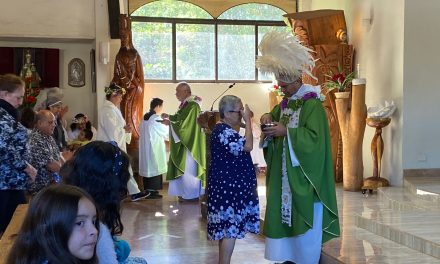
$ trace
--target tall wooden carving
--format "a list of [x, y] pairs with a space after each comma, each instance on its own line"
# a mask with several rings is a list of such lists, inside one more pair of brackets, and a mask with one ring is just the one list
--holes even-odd
[[131, 18], [121, 13], [119, 20], [119, 30], [121, 41], [121, 46], [116, 56], [114, 70], [114, 75], [112, 81], [120, 86], [125, 88], [127, 92], [121, 103], [121, 111], [128, 125], [132, 126], [132, 140], [128, 149], [138, 149], [139, 131], [139, 127], [143, 114], [144, 80], [143, 68], [140, 55], [134, 47], [132, 42], [131, 23]]
[[343, 150], [343, 189], [349, 191], [358, 191], [361, 189], [363, 178], [363, 163], [362, 146], [367, 114], [367, 109], [365, 103], [365, 95], [366, 83], [365, 79], [353, 79], [352, 96], [351, 103], [349, 98], [350, 94], [349, 92], [342, 92], [336, 93], [336, 108], [338, 116], [339, 126], [341, 130]]
[[[353, 70], [353, 46], [346, 44], [347, 40], [345, 18], [342, 10], [317, 10], [315, 11], [301, 12], [286, 15], [294, 32], [304, 44], [316, 52], [312, 54], [316, 60], [316, 65], [312, 72], [317, 79], [316, 81], [308, 76], [303, 76], [303, 82], [316, 85], [323, 85], [328, 77], [325, 76], [331, 72], [338, 72], [338, 67], [341, 66], [347, 74]], [[342, 154], [342, 140], [336, 110], [334, 91], [329, 92], [322, 86], [323, 93], [327, 95], [324, 105], [328, 118], [329, 123], [335, 174], [335, 182], [342, 182], [343, 175]]]

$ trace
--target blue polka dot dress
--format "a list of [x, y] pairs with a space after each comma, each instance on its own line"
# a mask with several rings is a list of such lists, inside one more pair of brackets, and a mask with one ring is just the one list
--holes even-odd
[[218, 123], [215, 127], [211, 136], [211, 160], [208, 181], [208, 223], [207, 227], [209, 240], [219, 240], [223, 238], [243, 238], [247, 232], [259, 234], [259, 203], [258, 199], [256, 175], [252, 160], [249, 152], [244, 151], [245, 138], [242, 137], [234, 130], [230, 126], [223, 123]]

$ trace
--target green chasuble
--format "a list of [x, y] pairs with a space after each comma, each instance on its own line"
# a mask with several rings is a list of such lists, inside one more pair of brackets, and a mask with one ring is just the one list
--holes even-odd
[[170, 116], [171, 125], [174, 131], [180, 139], [180, 141], [176, 143], [171, 132], [170, 133], [170, 154], [166, 179], [169, 180], [173, 180], [183, 175], [185, 170], [186, 158], [186, 151], [189, 150], [193, 158], [197, 164], [197, 177], [201, 180], [203, 188], [205, 186], [206, 170], [206, 142], [205, 135], [196, 121], [199, 114], [201, 112], [200, 107], [195, 101], [187, 101], [184, 106], [178, 110], [176, 114]]
[[[303, 234], [313, 227], [313, 216], [314, 202], [320, 201], [323, 205], [323, 221], [322, 225], [323, 231], [322, 243], [340, 235], [340, 230], [338, 216], [331, 151], [331, 145], [327, 117], [321, 102], [315, 98], [305, 101], [301, 109], [297, 128], [288, 128], [287, 133], [300, 166], [292, 167], [287, 137], [276, 137], [269, 143], [266, 153], [266, 159], [268, 166], [268, 172], [266, 180], [267, 192], [267, 203], [264, 227], [264, 235], [270, 238], [292, 237]], [[282, 154], [284, 146], [289, 184], [292, 194], [292, 226], [282, 223], [281, 216]], [[278, 104], [270, 113], [274, 121], [280, 121], [281, 108]]]

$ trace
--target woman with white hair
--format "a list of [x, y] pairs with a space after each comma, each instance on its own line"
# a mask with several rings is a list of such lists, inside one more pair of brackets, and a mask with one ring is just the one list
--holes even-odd
[[[211, 137], [211, 161], [208, 180], [208, 240], [219, 240], [219, 264], [225, 264], [230, 262], [236, 239], [244, 238], [246, 233], [259, 233], [259, 206], [256, 175], [250, 153], [253, 146], [253, 141], [250, 110], [248, 106], [244, 107], [239, 97], [231, 95], [226, 95], [219, 101], [219, 109], [221, 120], [214, 128]], [[245, 137], [240, 136], [238, 131], [243, 118], [245, 122]]]

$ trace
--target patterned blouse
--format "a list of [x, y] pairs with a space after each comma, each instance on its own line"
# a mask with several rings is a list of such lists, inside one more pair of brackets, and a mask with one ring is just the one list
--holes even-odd
[[27, 155], [26, 144], [28, 136], [26, 128], [18, 122], [13, 115], [16, 111], [13, 106], [8, 104], [6, 101], [0, 100], [0, 177], [0, 190], [24, 190], [26, 187], [26, 183], [28, 179], [28, 175], [23, 171], [26, 167], [26, 159]]
[[29, 163], [37, 169], [38, 171], [35, 182], [28, 182], [28, 189], [31, 194], [34, 194], [50, 184], [53, 183], [54, 177], [53, 173], [48, 170], [47, 165], [49, 161], [60, 161], [60, 154], [59, 149], [54, 139], [51, 135], [46, 135], [42, 133], [39, 130], [35, 129], [31, 132], [29, 139], [28, 146], [30, 152], [30, 156]]

